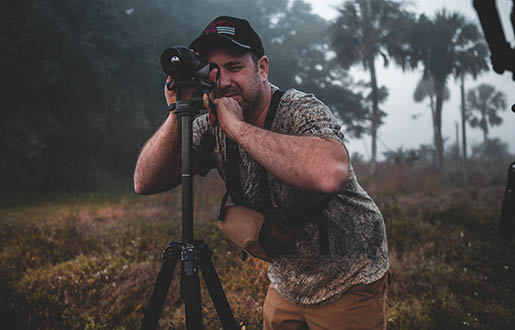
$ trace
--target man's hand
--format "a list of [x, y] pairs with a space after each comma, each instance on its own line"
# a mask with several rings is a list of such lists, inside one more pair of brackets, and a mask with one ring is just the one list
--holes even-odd
[[168, 76], [164, 86], [164, 94], [167, 105], [169, 105], [173, 103], [176, 103], [177, 99], [182, 100], [186, 100], [191, 98], [196, 91], [194, 88], [183, 89], [185, 88], [180, 89], [174, 88], [171, 90], [168, 89], [168, 84], [173, 81], [173, 77], [169, 76]]
[[173, 78], [170, 76], [168, 76], [164, 86], [164, 94], [167, 105], [169, 105], [173, 103], [176, 103], [177, 99], [177, 89], [168, 89], [168, 85], [173, 81]]
[[214, 100], [213, 101], [217, 108], [216, 115], [210, 107], [209, 109], [209, 122], [211, 126], [218, 124], [224, 133], [230, 138], [235, 141], [237, 140], [238, 130], [242, 122], [244, 122], [244, 118], [242, 109], [238, 102], [232, 98], [228, 97], [222, 97]]

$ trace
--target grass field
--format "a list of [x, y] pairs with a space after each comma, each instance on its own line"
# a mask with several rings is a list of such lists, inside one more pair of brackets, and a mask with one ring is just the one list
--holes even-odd
[[[180, 189], [152, 196], [136, 196], [131, 191], [129, 182], [116, 188], [41, 198], [37, 202], [11, 204], [0, 209], [0, 322], [2, 329], [138, 329], [160, 265], [161, 253], [169, 241], [180, 239]], [[458, 172], [441, 177], [428, 168], [380, 164], [374, 177], [367, 166], [355, 168], [361, 183], [380, 206], [386, 221], [393, 281], [391, 285], [388, 318], [389, 329], [515, 329], [515, 240], [499, 239], [497, 229], [505, 182], [505, 168], [472, 170], [465, 181]], [[223, 283], [227, 297], [237, 318], [245, 321], [248, 329], [260, 329], [262, 307], [268, 283], [266, 263], [252, 259], [242, 262], [240, 251], [223, 237], [216, 223], [218, 207], [224, 188], [215, 174], [196, 181], [195, 198], [195, 237], [204, 240], [213, 250], [213, 261]], [[159, 325], [159, 329], [184, 329], [184, 309], [179, 294], [178, 268], [175, 273]], [[203, 286], [203, 313], [205, 329], [220, 329], [220, 324], [206, 290]]]

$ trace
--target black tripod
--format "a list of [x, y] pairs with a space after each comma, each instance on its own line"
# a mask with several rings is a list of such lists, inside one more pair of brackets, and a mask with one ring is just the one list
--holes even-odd
[[193, 119], [201, 109], [207, 107], [206, 94], [204, 98], [194, 97], [190, 100], [175, 102], [175, 112], [178, 117], [179, 121], [181, 152], [182, 180], [182, 240], [170, 242], [163, 254], [161, 268], [155, 283], [152, 295], [146, 310], [141, 329], [143, 330], [156, 329], [157, 324], [162, 310], [177, 262], [180, 257], [181, 267], [180, 294], [185, 303], [186, 325], [188, 329], [203, 329], [201, 306], [200, 284], [198, 270], [202, 270], [203, 277], [216, 310], [224, 329], [240, 329], [233, 315], [221, 285], [220, 280], [211, 261], [211, 251], [207, 245], [201, 241], [193, 240], [193, 176], [191, 172], [192, 128]]

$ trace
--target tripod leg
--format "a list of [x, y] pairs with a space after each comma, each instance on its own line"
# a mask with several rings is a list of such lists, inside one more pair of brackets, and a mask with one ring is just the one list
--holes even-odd
[[154, 286], [153, 292], [146, 310], [142, 324], [141, 330], [151, 330], [156, 329], [157, 325], [167, 294], [172, 278], [173, 272], [179, 259], [180, 251], [180, 245], [176, 242], [171, 242], [165, 250], [160, 270]]
[[224, 330], [239, 330], [240, 328], [234, 317], [222, 287], [220, 280], [212, 263], [211, 258], [211, 251], [204, 243], [200, 243], [201, 257], [201, 268], [203, 277], [220, 320]]
[[183, 270], [181, 273], [181, 296], [184, 301], [185, 306], [186, 324], [186, 329], [203, 329], [202, 313], [201, 306], [201, 301], [200, 282], [198, 272], [188, 274]]

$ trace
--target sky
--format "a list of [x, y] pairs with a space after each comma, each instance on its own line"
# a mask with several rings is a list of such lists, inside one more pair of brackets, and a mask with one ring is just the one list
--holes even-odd
[[[433, 137], [432, 130], [432, 122], [428, 100], [417, 104], [413, 100], [413, 92], [422, 74], [421, 70], [405, 72], [391, 64], [388, 69], [383, 67], [382, 60], [378, 59], [377, 72], [379, 85], [387, 86], [389, 94], [388, 100], [381, 106], [387, 113], [384, 125], [379, 128], [378, 137], [378, 156], [380, 160], [383, 152], [401, 147], [405, 148], [416, 148], [422, 144], [432, 144]], [[490, 138], [497, 137], [509, 145], [511, 154], [515, 154], [515, 113], [511, 112], [511, 107], [515, 102], [515, 83], [510, 72], [499, 75], [492, 70], [479, 76], [475, 81], [469, 77], [465, 82], [465, 90], [473, 88], [482, 83], [489, 83], [506, 95], [507, 105], [506, 111], [502, 112], [503, 124], [492, 128], [489, 133]], [[444, 139], [448, 139], [445, 146], [450, 146], [456, 142], [456, 123], [460, 124], [460, 144], [461, 142], [461, 120], [460, 109], [461, 97], [458, 82], [450, 78], [448, 86], [451, 92], [450, 99], [444, 103], [442, 118], [442, 132]], [[407, 8], [416, 13], [423, 13], [431, 17], [437, 10], [444, 8], [450, 11], [459, 12], [480, 26], [478, 17], [471, 0], [412, 0]], [[315, 13], [328, 20], [332, 20], [339, 14], [335, 8], [343, 2], [339, 0], [305, 0], [311, 4]], [[507, 40], [514, 46], [515, 40], [509, 17], [512, 5], [512, 0], [495, 0]], [[369, 137], [357, 139], [349, 139], [347, 143], [350, 153], [359, 152], [368, 159], [370, 158], [371, 143]], [[467, 136], [468, 154], [471, 155], [471, 146], [483, 142], [483, 132], [478, 128], [473, 129], [467, 125]], [[349, 71], [354, 80], [369, 80], [369, 74], [356, 65]], [[412, 116], [418, 116], [415, 121]]]

